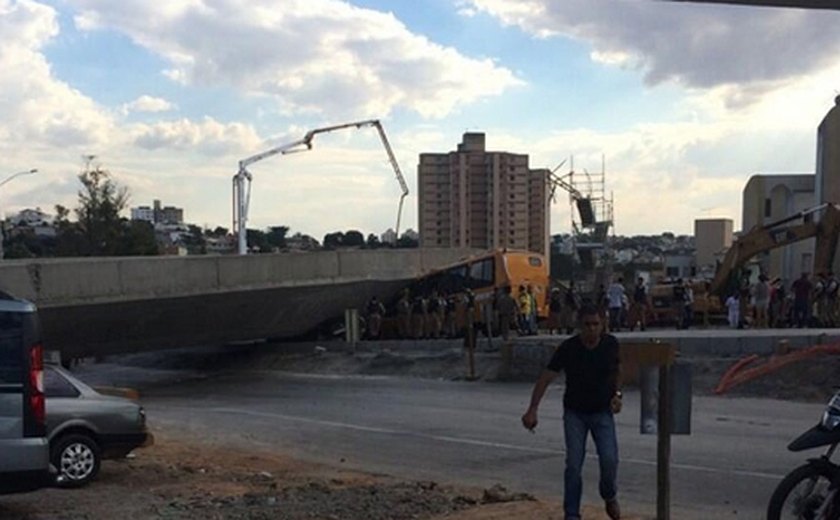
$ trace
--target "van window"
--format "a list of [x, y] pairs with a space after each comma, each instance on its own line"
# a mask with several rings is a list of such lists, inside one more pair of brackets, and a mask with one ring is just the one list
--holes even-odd
[[11, 312], [0, 312], [0, 384], [19, 384], [23, 382], [24, 360], [23, 343], [23, 314]]

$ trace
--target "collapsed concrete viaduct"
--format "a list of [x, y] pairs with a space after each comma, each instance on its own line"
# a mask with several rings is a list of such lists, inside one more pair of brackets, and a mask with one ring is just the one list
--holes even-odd
[[65, 358], [274, 338], [294, 337], [312, 330], [328, 320], [341, 317], [346, 308], [362, 308], [370, 297], [389, 298], [416, 276], [457, 261], [475, 251], [458, 249], [366, 250], [236, 256], [157, 257], [49, 259], [5, 261], [0, 264], [0, 290], [34, 302], [39, 307], [46, 349], [60, 350]]

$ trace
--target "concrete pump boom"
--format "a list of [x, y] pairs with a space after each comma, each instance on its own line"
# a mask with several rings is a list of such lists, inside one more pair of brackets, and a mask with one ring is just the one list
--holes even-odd
[[239, 171], [233, 178], [233, 228], [238, 236], [238, 254], [247, 254], [247, 224], [250, 195], [250, 188], [252, 176], [246, 168], [252, 164], [275, 155], [283, 155], [311, 150], [315, 135], [342, 129], [351, 128], [375, 127], [388, 156], [389, 161], [394, 171], [402, 192], [399, 202], [397, 219], [395, 231], [398, 237], [404, 200], [409, 192], [408, 187], [383, 128], [379, 120], [366, 120], [362, 121], [324, 127], [308, 131], [302, 139], [283, 145], [268, 150], [239, 161]]

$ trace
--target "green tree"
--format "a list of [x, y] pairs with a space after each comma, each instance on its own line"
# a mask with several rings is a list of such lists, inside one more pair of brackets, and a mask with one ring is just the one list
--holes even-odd
[[149, 222], [140, 220], [124, 221], [123, 235], [119, 243], [117, 254], [121, 256], [153, 256], [159, 254], [158, 244], [156, 239], [153, 225]]
[[56, 229], [56, 235], [55, 256], [80, 256], [84, 247], [83, 243], [84, 239], [80, 231], [78, 224], [69, 220], [70, 210], [62, 205], [55, 205], [56, 217], [53, 224]]
[[127, 207], [129, 196], [128, 188], [120, 186], [111, 179], [108, 171], [97, 168], [79, 174], [79, 179], [82, 184], [82, 188], [78, 193], [79, 207], [75, 209], [79, 230], [84, 240], [82, 255], [108, 256], [117, 254], [120, 249], [120, 241], [124, 234], [124, 226], [119, 214]]
[[379, 239], [375, 234], [372, 233], [368, 235], [366, 242], [366, 247], [372, 249], [377, 249], [383, 246]]
[[98, 168], [78, 175], [82, 188], [78, 193], [78, 207], [72, 210], [78, 221], [70, 222], [70, 210], [60, 205], [55, 206], [56, 218], [54, 224], [56, 231], [54, 254], [58, 256], [90, 256], [94, 255], [109, 256], [157, 255], [158, 251], [154, 229], [150, 223], [131, 221], [120, 217], [120, 212], [127, 207], [129, 195], [128, 189], [120, 186], [112, 179], [107, 171]]
[[31, 258], [44, 255], [44, 246], [33, 233], [25, 232], [13, 229], [6, 230], [3, 236], [3, 245], [4, 257], [8, 259]]
[[324, 235], [323, 244], [324, 249], [335, 249], [344, 245], [344, 233], [339, 231], [335, 232]]
[[320, 249], [320, 245], [318, 241], [309, 235], [303, 234], [297, 231], [291, 238], [304, 250], [316, 250]]
[[272, 250], [271, 246], [268, 241], [266, 233], [262, 231], [253, 229], [247, 229], [247, 241], [248, 247], [252, 249], [255, 248], [261, 253], [271, 252]]
[[415, 248], [419, 247], [419, 242], [416, 240], [405, 234], [404, 234], [398, 238], [396, 245], [397, 248]]
[[208, 231], [207, 234], [214, 237], [223, 237], [227, 235], [228, 233], [228, 229], [220, 226], [217, 226], [216, 228], [211, 231]]
[[266, 237], [269, 244], [279, 249], [283, 249], [287, 247], [286, 241], [286, 237], [289, 230], [289, 226], [274, 226], [268, 228], [267, 237]]
[[349, 230], [344, 234], [343, 245], [347, 247], [360, 247], [365, 245], [365, 240], [364, 235], [360, 232], [356, 230]]

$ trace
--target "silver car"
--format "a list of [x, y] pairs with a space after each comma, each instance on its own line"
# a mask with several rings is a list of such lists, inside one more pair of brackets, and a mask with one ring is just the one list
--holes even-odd
[[103, 459], [123, 458], [136, 448], [153, 444], [153, 436], [147, 429], [144, 408], [131, 399], [100, 393], [84, 383], [58, 365], [46, 364], [44, 374], [44, 383], [46, 398], [47, 433], [50, 447], [50, 461], [58, 469], [57, 485], [65, 487], [76, 487], [84, 485], [96, 477]]

